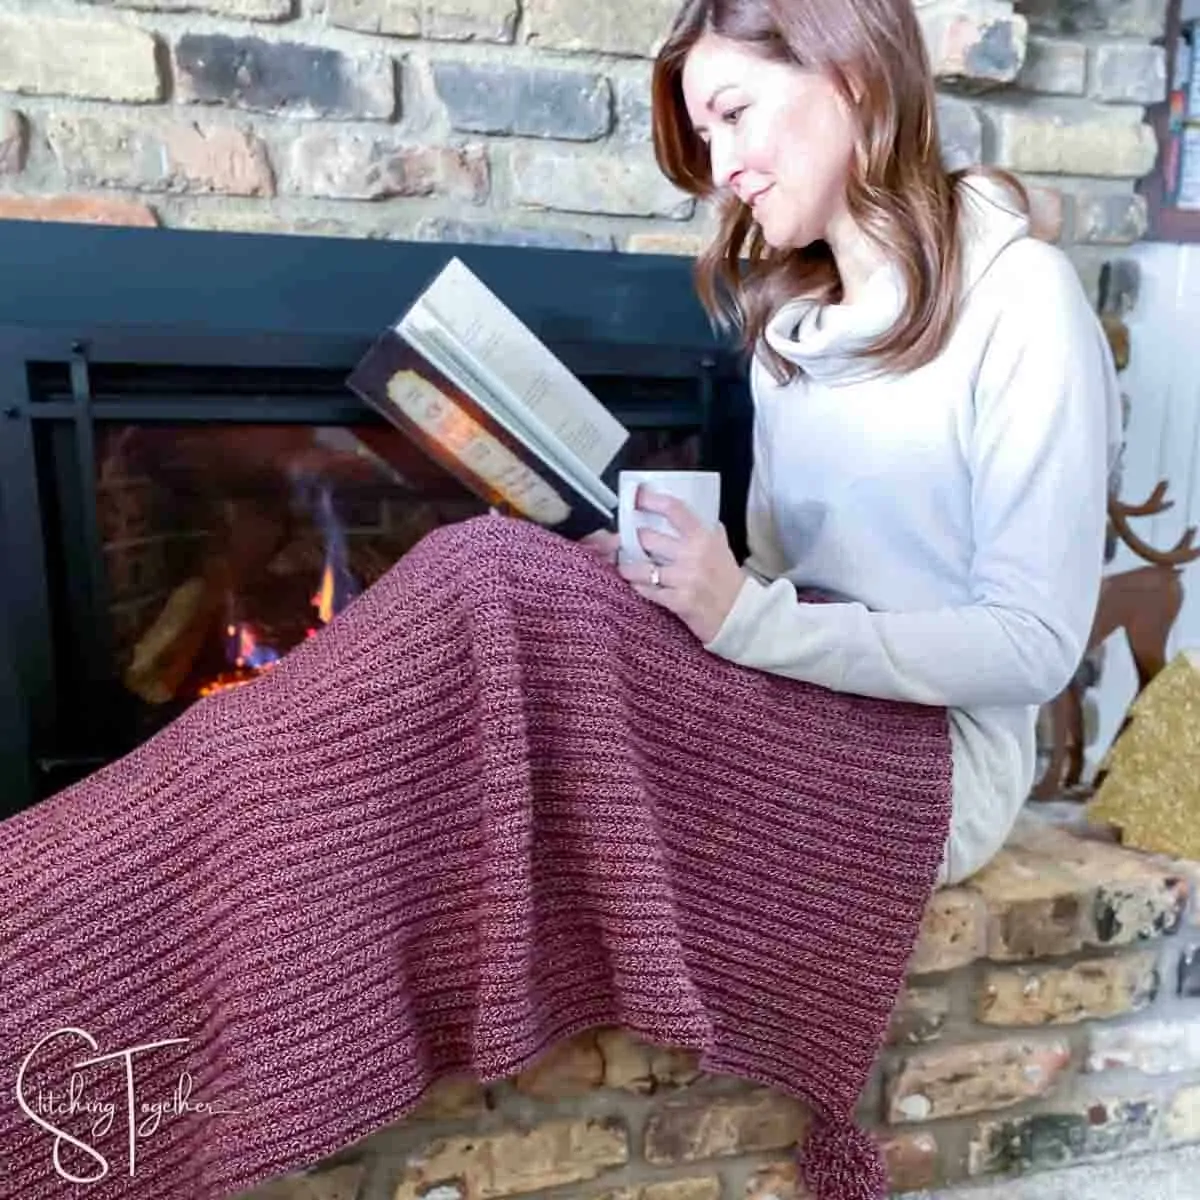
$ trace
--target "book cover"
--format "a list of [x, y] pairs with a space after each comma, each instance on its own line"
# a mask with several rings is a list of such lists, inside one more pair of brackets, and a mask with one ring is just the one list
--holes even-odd
[[583, 493], [414, 348], [392, 327], [382, 333], [346, 380], [351, 389], [481, 499], [498, 510], [533, 521], [573, 539], [601, 528], [615, 529], [616, 516]]

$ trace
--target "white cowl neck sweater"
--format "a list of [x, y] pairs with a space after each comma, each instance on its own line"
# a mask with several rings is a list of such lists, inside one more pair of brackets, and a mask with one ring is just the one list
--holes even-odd
[[[953, 756], [953, 818], [939, 883], [955, 883], [982, 867], [1002, 845], [1034, 780], [1036, 707], [1060, 693], [1078, 667], [1090, 632], [1102, 573], [1108, 479], [1120, 445], [1120, 395], [1106, 338], [1070, 262], [1061, 251], [1035, 239], [1005, 189], [982, 175], [962, 181], [963, 303], [952, 336], [936, 360], [905, 375], [883, 373], [851, 352], [891, 325], [900, 311], [902, 282], [892, 266], [877, 270], [860, 301], [840, 306], [793, 301], [777, 312], [764, 336], [775, 350], [802, 369], [798, 378], [780, 386], [757, 359], [750, 373], [755, 409], [755, 453], [747, 515], [749, 547], [742, 590], [708, 650], [735, 662], [846, 692], [947, 707]], [[796, 588], [820, 590], [834, 603], [798, 604]]]

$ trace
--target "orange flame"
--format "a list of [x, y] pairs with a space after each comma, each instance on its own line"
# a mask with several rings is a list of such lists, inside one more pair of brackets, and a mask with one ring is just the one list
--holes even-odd
[[318, 589], [311, 598], [311, 602], [316, 609], [318, 617], [323, 624], [328, 624], [334, 616], [335, 584], [333, 569], [327, 557]]
[[224, 672], [203, 684], [197, 691], [200, 696], [208, 696], [240, 685], [251, 680], [272, 666], [278, 659], [278, 655], [270, 646], [260, 643], [252, 627], [244, 622], [230, 623], [225, 626], [227, 653], [233, 665], [232, 671]]
[[226, 631], [231, 643], [234, 647], [233, 662], [236, 667], [242, 668], [252, 661], [257, 644], [257, 640], [253, 631], [249, 626], [243, 623], [239, 625], [229, 624]]

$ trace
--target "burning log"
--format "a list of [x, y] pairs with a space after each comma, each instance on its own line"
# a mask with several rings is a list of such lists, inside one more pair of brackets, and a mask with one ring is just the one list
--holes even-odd
[[397, 558], [361, 539], [350, 542], [335, 515], [327, 488], [320, 486], [311, 498], [311, 523], [264, 504], [261, 500], [223, 500], [217, 540], [222, 549], [211, 557], [205, 569], [176, 588], [150, 628], [139, 638], [123, 680], [128, 688], [148, 703], [162, 704], [175, 699], [207, 695], [252, 680], [294, 646], [332, 620], [362, 589], [383, 574]]
[[173, 699], [192, 671], [194, 664], [220, 617], [224, 599], [224, 590], [216, 588], [210, 576], [191, 577], [172, 592], [157, 618], [137, 642], [123, 678], [126, 688], [150, 704], [163, 704]]
[[123, 679], [125, 686], [148, 703], [163, 704], [179, 696], [206, 650], [220, 635], [228, 616], [229, 597], [253, 589], [266, 570], [266, 566], [289, 536], [291, 524], [284, 512], [263, 512], [257, 503], [246, 499], [228, 498], [221, 503], [217, 539], [222, 549], [210, 556], [203, 569], [174, 589], [151, 626], [137, 641]]
[[334, 509], [331, 485], [323, 476], [297, 475], [284, 487], [210, 498], [200, 521], [212, 549], [206, 563], [174, 589], [153, 622], [137, 641], [123, 679], [127, 688], [145, 702], [156, 705], [203, 695], [248, 681], [331, 619], [363, 589], [374, 583], [417, 541], [448, 518], [469, 514], [478, 506], [473, 497], [440, 506], [427, 500], [398, 504], [368, 529], [349, 537]]

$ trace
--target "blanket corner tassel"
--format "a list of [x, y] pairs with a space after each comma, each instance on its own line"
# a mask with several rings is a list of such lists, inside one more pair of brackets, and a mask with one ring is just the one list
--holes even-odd
[[880, 1147], [874, 1137], [851, 1120], [834, 1120], [818, 1117], [797, 1150], [801, 1178], [816, 1200], [886, 1200], [889, 1189], [888, 1173]]

